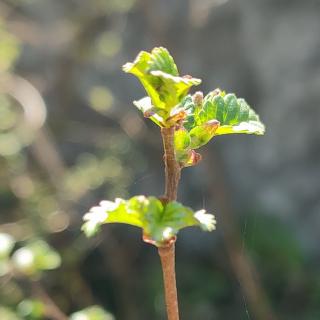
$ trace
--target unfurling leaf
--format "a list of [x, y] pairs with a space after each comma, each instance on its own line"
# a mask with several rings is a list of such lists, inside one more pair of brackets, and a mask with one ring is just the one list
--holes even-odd
[[123, 70], [138, 77], [150, 98], [152, 106], [159, 117], [163, 118], [164, 123], [170, 115], [171, 110], [180, 104], [181, 100], [185, 97], [192, 86], [200, 84], [202, 80], [187, 76], [181, 77], [175, 64], [173, 59], [169, 53], [165, 48], [160, 47], [152, 49], [151, 53], [145, 51], [141, 51], [133, 63], [127, 63], [123, 66]]
[[133, 62], [125, 64], [123, 70], [138, 77], [147, 92], [148, 96], [134, 102], [138, 109], [142, 111], [143, 115], [151, 120], [161, 127], [175, 127], [175, 146], [176, 158], [181, 167], [196, 165], [201, 159], [201, 155], [193, 151], [206, 144], [215, 136], [227, 134], [250, 134], [263, 135], [266, 129], [255, 112], [244, 99], [238, 98], [232, 93], [227, 94], [219, 89], [212, 91], [204, 97], [200, 90], [192, 95], [188, 95], [189, 89], [194, 85], [200, 84], [201, 80], [188, 76], [180, 77], [177, 67], [172, 57], [164, 47], [156, 47], [151, 52], [141, 51]]
[[200, 226], [203, 230], [212, 231], [215, 227], [215, 220], [213, 215], [205, 213], [203, 210], [195, 212], [191, 209], [179, 203], [174, 201], [164, 204], [158, 199], [154, 197], [136, 196], [128, 200], [116, 199], [115, 202], [106, 201], [102, 201], [99, 206], [92, 208], [84, 217], [85, 222], [82, 229], [88, 236], [92, 236], [100, 227], [102, 224], [111, 223], [123, 223], [143, 228], [144, 239], [158, 246], [165, 244], [177, 234], [180, 229], [191, 226]]
[[176, 128], [174, 136], [174, 144], [177, 161], [182, 162], [184, 162], [188, 157], [186, 153], [186, 150], [190, 150], [189, 149], [191, 143], [191, 139], [189, 134], [187, 130], [183, 127], [178, 127], [180, 128]]
[[215, 120], [209, 120], [209, 121], [202, 124], [198, 126], [195, 126], [190, 132], [191, 143], [191, 147], [192, 149], [196, 149], [208, 143], [215, 134], [215, 133], [218, 129], [220, 124], [219, 121]]
[[157, 109], [153, 106], [151, 102], [151, 98], [148, 96], [133, 102], [134, 105], [143, 113], [144, 117], [149, 118], [160, 127], [164, 127], [164, 120], [162, 116], [161, 116], [157, 113]]
[[232, 93], [228, 94], [218, 89], [216, 89], [203, 98], [202, 92], [196, 92], [193, 96], [189, 95], [185, 97], [182, 101], [179, 109], [184, 111], [186, 115], [183, 121], [182, 120], [176, 130], [177, 141], [182, 140], [181, 136], [183, 131], [183, 137], [190, 137], [190, 143], [183, 148], [181, 143], [175, 144], [176, 152], [176, 158], [182, 167], [194, 165], [198, 162], [190, 161], [190, 156], [195, 155], [190, 152], [206, 144], [215, 136], [219, 135], [240, 133], [261, 135], [264, 134], [265, 129], [264, 125], [260, 122], [259, 116], [253, 111], [244, 99], [238, 98]]
[[203, 101], [202, 108], [198, 109], [198, 112], [194, 112], [194, 116], [196, 125], [200, 125], [214, 119], [220, 122], [220, 126], [216, 129], [215, 135], [219, 135], [237, 133], [241, 133], [261, 135], [265, 133], [265, 127], [261, 122], [258, 115], [254, 111], [247, 103], [244, 99], [235, 97], [237, 96], [232, 93], [227, 94], [217, 89], [206, 96]]

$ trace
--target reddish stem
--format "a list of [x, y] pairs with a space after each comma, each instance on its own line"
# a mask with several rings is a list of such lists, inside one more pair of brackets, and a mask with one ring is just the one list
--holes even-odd
[[158, 250], [160, 256], [163, 274], [165, 293], [165, 297], [167, 313], [168, 320], [179, 320], [179, 312], [177, 290], [176, 284], [175, 265], [175, 242], [165, 247], [159, 247]]
[[168, 128], [162, 128], [161, 131], [164, 149], [165, 176], [165, 198], [167, 202], [176, 200], [177, 196], [178, 186], [180, 178], [181, 169], [180, 166], [176, 160], [175, 156], [174, 143], [174, 134], [175, 128], [172, 127]]
[[[175, 269], [175, 237], [165, 246], [159, 247], [158, 250], [160, 256], [163, 273], [166, 305], [168, 320], [179, 320], [179, 313]], [[161, 131], [163, 141], [164, 149], [165, 177], [165, 192], [163, 201], [168, 202], [176, 200], [179, 181], [180, 180], [181, 170], [180, 166], [176, 160], [174, 148], [174, 135], [175, 127], [170, 127], [168, 128], [162, 128]]]

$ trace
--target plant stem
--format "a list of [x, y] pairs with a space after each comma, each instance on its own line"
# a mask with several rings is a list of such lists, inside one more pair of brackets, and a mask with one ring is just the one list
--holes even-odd
[[160, 256], [163, 274], [165, 292], [165, 296], [167, 313], [168, 320], [179, 320], [179, 312], [177, 292], [176, 282], [175, 267], [175, 246], [174, 242], [169, 245], [165, 247], [159, 247], [158, 250]]
[[[159, 247], [158, 250], [160, 256], [163, 274], [164, 282], [165, 295], [167, 314], [168, 320], [179, 320], [179, 313], [175, 269], [175, 239], [173, 239], [165, 246]], [[165, 192], [163, 201], [167, 202], [176, 200], [179, 181], [180, 180], [181, 170], [180, 166], [176, 160], [174, 148], [174, 126], [169, 128], [162, 128], [161, 131], [163, 141], [164, 151], [165, 175]]]
[[169, 128], [162, 128], [161, 131], [163, 141], [164, 151], [165, 175], [165, 199], [167, 202], [176, 200], [177, 196], [178, 186], [180, 178], [181, 169], [175, 158], [174, 143], [174, 133], [175, 127], [171, 127]]

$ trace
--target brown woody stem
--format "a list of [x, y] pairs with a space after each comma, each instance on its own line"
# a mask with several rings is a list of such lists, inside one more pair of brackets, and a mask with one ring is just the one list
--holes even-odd
[[[168, 320], [179, 320], [179, 313], [175, 269], [175, 238], [165, 246], [159, 247], [158, 250], [160, 256], [163, 273], [166, 305]], [[174, 144], [174, 135], [175, 127], [170, 127], [168, 128], [162, 128], [161, 131], [163, 141], [164, 151], [165, 175], [165, 192], [163, 201], [168, 202], [176, 200], [179, 181], [180, 179], [181, 169], [175, 157]]]
[[168, 320], [179, 320], [179, 313], [177, 292], [175, 270], [175, 244], [174, 242], [168, 246], [164, 247], [159, 247], [158, 250], [160, 256], [163, 274], [165, 292], [165, 296], [167, 313]]

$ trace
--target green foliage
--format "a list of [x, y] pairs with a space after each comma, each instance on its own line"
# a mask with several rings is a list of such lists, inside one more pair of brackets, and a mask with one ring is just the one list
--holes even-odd
[[[191, 166], [196, 164], [201, 160], [201, 156], [195, 150], [206, 144], [216, 135], [235, 133], [264, 134], [264, 127], [258, 116], [243, 99], [239, 99], [233, 94], [227, 94], [218, 90], [212, 91], [205, 98], [200, 91], [192, 95], [187, 95], [191, 86], [200, 84], [201, 80], [193, 78], [190, 76], [180, 77], [177, 67], [172, 57], [165, 48], [160, 47], [152, 49], [151, 53], [144, 51], [140, 52], [135, 60], [124, 65], [123, 70], [136, 76], [145, 88], [148, 96], [134, 102], [137, 108], [160, 127], [175, 127], [174, 142], [175, 156], [181, 167]], [[118, 199], [114, 202], [102, 201], [99, 206], [93, 207], [84, 217], [85, 222], [82, 228], [87, 236], [91, 236], [97, 232], [102, 224], [109, 223], [123, 223], [142, 228], [145, 240], [159, 246], [163, 245], [175, 237], [179, 230], [185, 227], [197, 225], [208, 231], [214, 229], [215, 223], [214, 217], [202, 211], [195, 212], [177, 202], [171, 202], [164, 204], [158, 199], [154, 197], [137, 196], [128, 200]]]
[[196, 149], [208, 143], [215, 134], [215, 133], [219, 127], [219, 122], [216, 120], [211, 120], [209, 121], [198, 125], [191, 129], [189, 133], [191, 141], [190, 147], [193, 149]]
[[17, 311], [18, 315], [27, 320], [35, 320], [35, 319], [39, 320], [45, 318], [45, 306], [41, 301], [33, 299], [25, 299], [19, 303], [17, 307]]
[[0, 305], [0, 319], [7, 320], [22, 320], [22, 318], [21, 318], [14, 313], [13, 311], [6, 307]]
[[194, 150], [199, 148], [208, 143], [214, 136], [228, 134], [236, 134], [240, 133], [262, 135], [265, 130], [264, 126], [260, 121], [259, 117], [243, 98], [238, 98], [232, 93], [226, 93], [217, 89], [209, 93], [203, 98], [202, 92], [197, 92], [192, 96], [186, 94], [192, 85], [198, 85], [201, 81], [190, 76], [184, 77], [179, 77], [177, 68], [173, 59], [165, 48], [153, 48], [151, 53], [142, 51], [133, 63], [128, 63], [123, 66], [124, 71], [131, 73], [138, 77], [149, 95], [133, 103], [148, 118], [161, 127], [168, 127], [175, 126], [175, 144], [176, 158], [182, 167], [194, 165], [198, 163], [201, 158]]
[[210, 231], [215, 228], [215, 220], [213, 215], [205, 213], [205, 210], [195, 211], [175, 201], [164, 204], [158, 199], [154, 197], [136, 196], [128, 200], [116, 199], [115, 202], [106, 201], [102, 201], [99, 206], [93, 207], [84, 217], [85, 222], [82, 228], [87, 236], [91, 236], [97, 232], [102, 224], [109, 223], [124, 223], [142, 228], [145, 240], [159, 246], [163, 245], [175, 236], [180, 229], [191, 226], [200, 226], [203, 230]]
[[150, 104], [146, 104], [146, 100], [135, 103], [139, 106], [137, 107], [145, 112], [157, 113], [158, 117], [161, 118], [161, 126], [166, 126], [166, 122], [170, 116], [174, 115], [172, 112], [174, 107], [178, 105], [187, 94], [191, 86], [200, 84], [202, 80], [186, 76], [180, 78], [177, 67], [167, 49], [161, 47], [152, 49], [151, 53], [143, 51], [139, 54], [133, 63], [128, 63], [123, 66], [123, 70], [138, 77], [144, 87], [150, 98]]
[[198, 106], [194, 103], [190, 107], [190, 101], [188, 105], [189, 109], [193, 111], [189, 116], [194, 118], [194, 122], [196, 126], [200, 126], [212, 120], [217, 120], [220, 124], [215, 133], [215, 135], [219, 135], [237, 133], [255, 134], [260, 135], [264, 134], [265, 129], [263, 124], [260, 121], [259, 117], [251, 108], [244, 99], [235, 97], [237, 96], [232, 93], [227, 94], [223, 91], [216, 89], [208, 94]]
[[13, 253], [12, 260], [14, 267], [20, 272], [28, 276], [35, 275], [39, 273], [44, 270], [50, 270], [55, 269], [59, 267], [61, 263], [61, 259], [58, 253], [48, 245], [45, 241], [41, 240], [33, 240], [17, 250]]
[[98, 306], [92, 306], [79, 311], [78, 311], [74, 313], [70, 316], [70, 320], [114, 320], [114, 317], [109, 313], [105, 311], [105, 310]]
[[19, 45], [17, 38], [7, 31], [1, 19], [0, 20], [0, 72], [7, 71], [14, 63], [17, 58], [18, 58], [20, 50]]
[[[196, 165], [197, 161], [194, 162], [190, 161], [190, 152], [201, 147], [209, 142], [214, 136], [228, 134], [253, 134], [260, 135], [264, 134], [265, 129], [258, 116], [251, 108], [244, 99], [238, 98], [232, 93], [227, 94], [219, 89], [216, 89], [203, 98], [202, 92], [196, 92], [193, 96], [189, 95], [185, 97], [181, 103], [180, 109], [185, 111], [186, 116], [177, 126], [175, 134], [175, 141], [176, 157], [182, 166]], [[189, 144], [183, 143], [189, 141]]]

